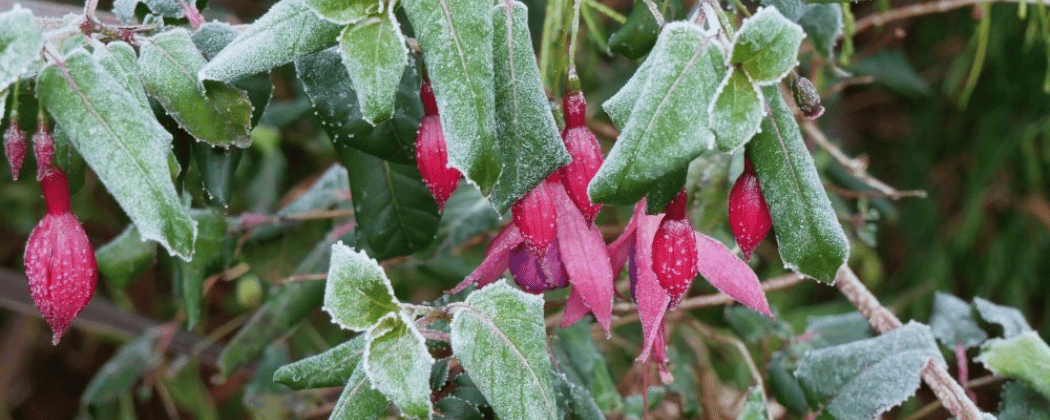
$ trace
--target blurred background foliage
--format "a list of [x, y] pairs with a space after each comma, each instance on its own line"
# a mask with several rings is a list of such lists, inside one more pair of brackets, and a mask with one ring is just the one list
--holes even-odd
[[[979, 5], [942, 14], [930, 14], [860, 31], [852, 41], [853, 53], [829, 63], [804, 45], [799, 73], [810, 76], [823, 93], [827, 111], [817, 122], [830, 139], [850, 155], [866, 157], [870, 174], [899, 189], [928, 191], [928, 197], [893, 200], [863, 191], [867, 188], [816, 145], [811, 149], [829, 187], [829, 194], [853, 240], [851, 264], [876, 296], [902, 319], [928, 320], [934, 291], [944, 291], [968, 300], [975, 296], [1020, 309], [1043, 337], [1050, 337], [1050, 7], [1028, 4], [1023, 17], [1016, 4]], [[102, 328], [75, 328], [57, 348], [48, 344], [46, 326], [32, 313], [0, 310], [0, 418], [72, 418], [89, 381], [127, 338]], [[226, 215], [271, 214], [293, 201], [339, 159], [315, 117], [290, 64], [273, 73], [274, 95], [254, 133], [255, 144], [244, 152], [231, 184], [235, 185]], [[250, 272], [213, 282], [205, 299], [205, 315], [195, 333], [223, 343], [280, 282], [295, 272], [326, 233], [347, 220], [306, 221], [262, 239], [248, 240], [238, 232], [224, 257], [222, 268], [249, 265]], [[182, 404], [175, 397], [133, 398], [122, 392], [105, 411], [133, 408], [141, 418], [165, 418], [173, 407], [196, 418], [243, 418], [252, 415], [281, 419], [286, 411], [309, 417], [296, 407], [316, 405], [317, 394], [276, 394], [264, 374], [253, 375], [252, 369], [238, 371], [225, 380], [212, 380], [218, 373], [214, 359], [187, 374], [146, 379], [167, 387], [139, 387], [147, 397], [151, 389], [174, 389], [173, 395], [199, 395]], [[701, 416], [697, 395], [689, 387], [708, 389], [711, 382], [734, 384], [742, 392], [751, 381], [747, 370], [730, 345], [698, 350], [696, 332], [683, 328], [671, 337], [675, 375], [688, 381], [649, 391], [657, 413]], [[436, 299], [478, 263], [489, 239], [487, 233], [463, 239], [386, 265], [397, 293], [405, 302]], [[583, 24], [578, 69], [589, 104], [590, 124], [607, 150], [616, 132], [598, 106], [624, 83], [637, 65], [626, 58], [605, 53], [607, 36], [620, 25], [596, 12]], [[810, 317], [850, 312], [852, 308], [833, 287], [806, 281], [783, 291], [770, 292], [770, 303], [787, 324], [761, 327], [772, 338], [744, 338], [762, 368], [793, 334], [801, 333]], [[19, 181], [10, 181], [5, 163], [0, 167], [0, 266], [12, 272], [22, 272], [23, 243], [45, 210], [29, 161]], [[180, 326], [182, 316], [173, 291], [172, 261], [160, 252], [158, 262], [124, 289], [100, 280], [98, 295], [156, 322], [146, 323]], [[727, 157], [695, 164], [691, 186], [696, 227], [731, 244], [725, 219], [725, 198], [741, 159]], [[121, 233], [128, 221], [116, 204], [87, 169], [81, 187], [74, 180], [73, 210], [84, 223], [92, 243], [101, 246]], [[347, 339], [319, 310], [281, 342], [270, 347], [255, 374], [314, 353]], [[640, 340], [636, 322], [618, 328], [613, 340], [597, 342], [605, 354], [620, 395], [638, 394], [645, 371], [632, 362]], [[209, 19], [248, 23], [268, 9], [270, 1], [213, 0], [205, 14]], [[784, 274], [771, 236], [759, 247], [753, 264], [762, 279]], [[692, 310], [690, 316], [720, 330], [741, 333], [722, 307]], [[543, 49], [544, 9], [565, 0], [527, 0], [537, 52]], [[183, 186], [196, 207], [207, 205], [198, 170], [187, 168]], [[858, 17], [914, 3], [896, 0], [853, 3], [852, 11]], [[629, 209], [606, 209], [598, 221], [613, 237], [629, 216]], [[627, 15], [633, 6], [629, 0], [608, 0], [600, 3]], [[994, 410], [999, 393], [977, 393], [983, 409]], [[624, 413], [641, 411], [639, 395], [622, 401]], [[706, 282], [697, 281], [690, 295], [715, 293]], [[189, 156], [190, 143], [176, 141], [176, 155]], [[4, 277], [2, 295], [23, 286]], [[928, 394], [900, 409], [902, 413], [930, 400]], [[671, 400], [675, 410], [660, 410], [660, 404]]]

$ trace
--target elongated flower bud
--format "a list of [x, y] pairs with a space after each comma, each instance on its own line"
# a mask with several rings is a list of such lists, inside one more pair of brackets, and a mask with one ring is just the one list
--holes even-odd
[[733, 234], [744, 255], [745, 260], [749, 260], [755, 248], [768, 233], [772, 226], [772, 222], [766, 202], [762, 194], [759, 182], [750, 161], [745, 156], [745, 169], [735, 182], [729, 194], [729, 202], [728, 217]]
[[37, 129], [32, 138], [34, 150], [34, 154], [37, 164], [37, 179], [41, 181], [52, 171], [57, 169], [53, 163], [53, 159], [55, 152], [54, 139], [47, 127], [45, 123], [42, 122], [37, 125]]
[[11, 170], [12, 179], [17, 180], [20, 174], [20, 170], [23, 163], [26, 150], [26, 132], [22, 129], [15, 116], [12, 116], [10, 125], [4, 133], [4, 152]]
[[421, 119], [417, 132], [415, 153], [417, 167], [427, 188], [434, 197], [438, 205], [439, 211], [443, 210], [447, 201], [457, 187], [462, 175], [458, 169], [448, 166], [447, 146], [443, 134], [435, 98], [429, 82], [424, 81], [421, 88], [421, 97], [426, 115]]
[[586, 104], [582, 93], [576, 92], [566, 95], [563, 106], [566, 120], [566, 128], [563, 133], [563, 142], [572, 159], [570, 163], [559, 170], [562, 181], [569, 196], [588, 222], [593, 222], [602, 207], [598, 204], [592, 203], [587, 193], [587, 188], [589, 183], [602, 164], [603, 159], [600, 147], [594, 135], [585, 125]]
[[793, 97], [797, 105], [805, 117], [812, 120], [821, 116], [824, 112], [824, 108], [821, 103], [821, 98], [811, 81], [807, 78], [795, 75], [790, 85]]
[[530, 249], [538, 255], [544, 254], [556, 236], [557, 209], [554, 197], [550, 190], [550, 184], [558, 181], [557, 174], [552, 174], [515, 203], [512, 207], [513, 222], [517, 226]]
[[652, 245], [653, 270], [660, 284], [671, 298], [670, 308], [674, 308], [689, 289], [697, 273], [697, 258], [696, 243], [692, 228], [685, 216], [685, 210], [687, 199], [687, 195], [684, 189], [665, 207], [665, 216], [656, 232]]
[[36, 306], [53, 331], [53, 344], [57, 345], [63, 333], [73, 320], [87, 305], [93, 295], [97, 282], [98, 271], [94, 251], [82, 226], [70, 210], [68, 182], [64, 174], [54, 167], [40, 180], [48, 211], [32, 232], [27, 242], [24, 256], [25, 268], [31, 295]]

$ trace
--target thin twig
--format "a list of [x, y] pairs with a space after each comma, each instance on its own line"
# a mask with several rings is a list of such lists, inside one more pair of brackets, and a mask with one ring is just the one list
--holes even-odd
[[654, 0], [644, 0], [644, 2], [654, 17], [656, 21], [658, 27], [662, 28], [665, 23], [665, 19], [663, 15], [660, 10], [659, 6], [655, 4]]
[[328, 275], [327, 273], [309, 273], [307, 274], [303, 274], [293, 275], [279, 280], [274, 284], [280, 285], [297, 282], [308, 281], [326, 280]]
[[[883, 334], [900, 327], [902, 323], [896, 316], [880, 304], [878, 300], [863, 284], [852, 270], [844, 264], [840, 269], [835, 279], [835, 285], [859, 311], [879, 334]], [[921, 372], [924, 381], [948, 410], [954, 418], [965, 420], [982, 420], [982, 413], [966, 394], [965, 389], [956, 382], [947, 371], [946, 366], [931, 357]]]
[[1003, 3], [1015, 3], [1028, 0], [940, 0], [916, 4], [866, 16], [856, 22], [854, 33], [858, 33], [867, 29], [897, 21], [930, 14], [941, 13], [960, 8], [981, 4], [1002, 2]]
[[702, 335], [713, 340], [730, 346], [736, 349], [741, 355], [757, 387], [764, 389], [764, 382], [762, 374], [758, 369], [748, 350], [742, 341], [735, 337], [725, 335], [718, 332], [712, 328], [694, 318], [689, 320], [688, 324], [698, 331]]
[[85, 18], [91, 21], [95, 21], [95, 14], [98, 4], [98, 0], [86, 0], [83, 14]]
[[592, 8], [601, 13], [605, 15], [614, 21], [622, 25], [626, 22], [626, 17], [598, 1], [594, 0], [585, 0], [588, 7]]
[[851, 158], [829, 140], [814, 122], [810, 120], [803, 120], [801, 124], [802, 128], [811, 139], [824, 149], [855, 178], [891, 199], [899, 199], [907, 197], [914, 197], [925, 198], [928, 194], [923, 190], [898, 190], [867, 173], [867, 162], [863, 159]]

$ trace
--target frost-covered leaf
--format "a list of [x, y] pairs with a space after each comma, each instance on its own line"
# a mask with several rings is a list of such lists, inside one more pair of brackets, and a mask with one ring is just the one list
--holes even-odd
[[1000, 406], [999, 420], [1050, 420], [1050, 400], [1042, 396], [1018, 382], [1010, 382], [1003, 386], [1002, 396]]
[[904, 326], [878, 337], [812, 351], [804, 355], [795, 373], [804, 385], [822, 404], [825, 412], [840, 420], [869, 420], [908, 399], [919, 387], [921, 372], [930, 360], [943, 365], [944, 361], [928, 327], [915, 322], [910, 322]]
[[761, 387], [754, 387], [749, 391], [743, 407], [740, 413], [737, 417], [737, 420], [765, 420], [768, 418], [766, 410], [766, 403], [764, 393]]
[[99, 248], [95, 252], [99, 273], [109, 282], [110, 286], [119, 289], [124, 289], [129, 285], [153, 264], [156, 254], [156, 243], [143, 241], [134, 225], [130, 223], [122, 233], [112, 240]]
[[711, 148], [715, 142], [706, 117], [709, 104], [725, 71], [724, 60], [720, 49], [708, 40], [700, 28], [690, 23], [674, 22], [664, 28], [653, 51], [660, 55], [647, 59], [654, 63], [618, 139], [603, 164], [590, 183], [588, 193], [593, 201], [624, 205], [632, 204], [642, 197], [657, 180], [675, 170], [682, 168], [703, 151]]
[[861, 313], [855, 311], [846, 313], [807, 318], [806, 333], [813, 333], [811, 342], [816, 347], [820, 348], [845, 344], [869, 338], [875, 335], [867, 320]]
[[1002, 326], [1004, 334], [1004, 338], [1008, 339], [1032, 330], [1022, 313], [1016, 308], [995, 304], [983, 298], [977, 297], [973, 301], [973, 305], [982, 319], [989, 323]]
[[230, 148], [214, 147], [210, 144], [205, 142], [198, 142], [190, 145], [192, 152], [193, 159], [198, 169], [202, 183], [206, 193], [206, 199], [209, 205], [227, 209], [230, 202], [235, 180], [236, 170], [245, 150], [238, 148]]
[[50, 65], [42, 70], [38, 79], [37, 90], [41, 103], [68, 135], [70, 140], [135, 225], [144, 239], [156, 241], [174, 255], [189, 260], [193, 254], [193, 245], [196, 235], [196, 224], [190, 217], [187, 209], [179, 200], [169, 174], [167, 158], [170, 148], [171, 136], [157, 121], [151, 112], [128, 106], [138, 101], [85, 50], [78, 49], [66, 57], [64, 66]]
[[0, 15], [0, 91], [8, 88], [29, 66], [38, 57], [44, 41], [43, 35], [40, 29], [36, 24], [32, 12], [16, 3], [12, 9]]
[[967, 349], [978, 345], [988, 338], [987, 334], [982, 330], [974, 316], [974, 310], [972, 306], [963, 300], [949, 294], [938, 292], [935, 295], [933, 310], [929, 323], [934, 335], [941, 344], [949, 348], [954, 348], [957, 343], [962, 343]]
[[[604, 420], [605, 417], [595, 401], [593, 397], [583, 385], [570, 379], [565, 373], [559, 372], [553, 372], [552, 376], [559, 408], [559, 414], [558, 418], [565, 418], [573, 420]], [[560, 415], [563, 411], [566, 415]]]
[[663, 54], [669, 43], [663, 42], [655, 45], [649, 55], [638, 67], [632, 76], [619, 91], [602, 104], [603, 109], [615, 125], [622, 130], [625, 126], [638, 99], [640, 97], [655, 63]]
[[826, 58], [833, 58], [833, 50], [837, 37], [842, 33], [843, 20], [841, 7], [837, 4], [807, 4], [802, 15], [797, 21], [802, 26], [815, 49]]
[[457, 307], [451, 325], [451, 342], [454, 353], [492, 407], [498, 417], [505, 420], [531, 420], [554, 419], [556, 410], [551, 374], [551, 364], [546, 349], [546, 337], [543, 316], [543, 298], [512, 288], [503, 280], [472, 293], [462, 305]]
[[300, 57], [295, 60], [297, 73], [313, 106], [315, 114], [338, 152], [343, 156], [345, 148], [350, 147], [396, 163], [410, 164], [414, 162], [414, 145], [416, 134], [423, 111], [419, 94], [420, 77], [416, 69], [415, 60], [410, 60], [400, 76], [400, 84], [396, 93], [393, 118], [373, 126], [363, 119], [359, 105], [357, 93], [336, 47]]
[[725, 79], [720, 86], [718, 95], [711, 104], [710, 113], [711, 127], [716, 137], [716, 142], [719, 152], [732, 152], [746, 143], [759, 129], [764, 112], [762, 95], [744, 72], [734, 67], [727, 74]]
[[487, 196], [501, 173], [499, 144], [496, 140], [492, 48], [492, 14], [484, 12], [492, 3], [486, 0], [404, 0], [403, 5], [418, 39], [437, 101], [442, 127], [448, 150], [450, 166], [457, 168]]
[[299, 56], [321, 50], [335, 44], [337, 35], [343, 27], [321, 19], [304, 4], [304, 0], [281, 0], [270, 8], [268, 12], [258, 19], [220, 52], [199, 71], [198, 76], [201, 80], [233, 81], [242, 77], [260, 73], [289, 62]]
[[341, 386], [345, 385], [362, 359], [367, 338], [367, 334], [359, 334], [358, 336], [326, 351], [283, 366], [276, 370], [273, 377], [273, 381], [297, 390], [304, 389]]
[[355, 216], [359, 226], [359, 241], [376, 259], [384, 259], [407, 254], [426, 248], [433, 239], [438, 225], [439, 215], [436, 202], [425, 186], [416, 166], [389, 162], [353, 149], [340, 150], [340, 155], [350, 171], [350, 185], [353, 197], [363, 198], [353, 200]]
[[[167, 18], [181, 18], [185, 17], [185, 10], [182, 4], [191, 0], [115, 0], [113, 3], [113, 12], [124, 22], [133, 22], [136, 18], [138, 6], [141, 5], [145, 6], [147, 12], [157, 16], [161, 16]], [[195, 4], [199, 11], [207, 4], [207, 0], [195, 0]]]
[[435, 420], [484, 420], [485, 416], [482, 414], [477, 405], [459, 397], [449, 396], [438, 400], [435, 404]]
[[134, 105], [141, 109], [152, 112], [140, 75], [140, 70], [137, 60], [138, 55], [130, 45], [121, 41], [116, 41], [94, 49], [93, 55], [100, 65], [104, 68], [130, 93], [135, 97], [136, 101]]
[[429, 378], [434, 360], [427, 348], [424, 338], [417, 329], [413, 321], [400, 312], [395, 312], [383, 317], [368, 333], [368, 341], [365, 352], [364, 363], [369, 380], [375, 388], [381, 392], [396, 405], [407, 416], [419, 418], [431, 418], [433, 408], [430, 398]]
[[159, 335], [151, 329], [142, 335], [124, 344], [117, 351], [98, 371], [88, 384], [81, 396], [80, 403], [81, 407], [115, 400], [124, 391], [131, 388], [143, 375], [160, 365], [163, 356], [155, 351]]
[[579, 293], [587, 307], [608, 335], [611, 325], [611, 317], [614, 288], [614, 277], [609, 259], [605, 252], [605, 243], [600, 230], [592, 224], [588, 223], [561, 185], [557, 184], [552, 190], [557, 208], [558, 226], [556, 233], [561, 252], [561, 258], [574, 290]]
[[224, 217], [213, 209], [191, 209], [190, 215], [197, 222], [198, 232], [194, 245], [195, 251], [193, 259], [189, 261], [174, 261], [173, 282], [177, 289], [175, 294], [181, 297], [183, 307], [186, 313], [187, 329], [195, 328], [200, 318], [202, 309], [204, 281], [215, 267], [215, 262], [221, 257], [226, 237], [226, 222]]
[[849, 244], [825, 191], [810, 154], [802, 138], [797, 121], [774, 85], [762, 88], [770, 113], [762, 122], [761, 131], [748, 143], [747, 152], [755, 169], [774, 224], [779, 250], [785, 267], [824, 282], [832, 282], [839, 268], [845, 263], [849, 253]]
[[343, 328], [355, 331], [365, 331], [387, 314], [399, 311], [398, 301], [394, 295], [390, 282], [381, 266], [373, 259], [363, 252], [354, 250], [340, 242], [332, 245], [331, 260], [325, 288], [323, 310], [329, 314], [335, 322]]
[[697, 232], [693, 232], [697, 250], [697, 271], [712, 285], [735, 300], [752, 309], [769, 317], [773, 316], [758, 278], [754, 271], [723, 244], [715, 239]]
[[197, 73], [206, 63], [204, 58], [191, 39], [189, 32], [183, 29], [173, 29], [147, 39], [142, 44], [139, 59], [139, 65], [142, 82], [149, 94], [159, 102], [180, 127], [199, 141], [205, 141], [215, 145], [227, 147], [231, 144], [240, 147], [247, 147], [251, 141], [250, 137], [252, 108], [246, 93], [229, 85], [220, 83], [210, 83], [207, 89], [197, 78]]
[[389, 403], [384, 395], [372, 387], [367, 376], [363, 358], [357, 365], [349, 379], [329, 418], [331, 420], [375, 420], [387, 411]]
[[568, 163], [570, 159], [559, 134], [541, 80], [528, 26], [527, 8], [521, 2], [493, 6], [492, 11], [494, 32], [493, 41], [494, 73], [499, 76], [495, 78], [496, 132], [499, 141], [502, 158], [502, 170], [491, 197], [492, 203], [498, 213], [502, 213], [559, 167]]
[[981, 348], [981, 353], [977, 360], [987, 367], [994, 374], [1019, 380], [1040, 393], [1046, 398], [1050, 398], [1050, 346], [1034, 331], [1029, 331], [1003, 339], [992, 339], [984, 343]]
[[371, 15], [375, 15], [382, 12], [383, 2], [376, 0], [306, 0], [305, 4], [320, 17], [334, 23], [344, 25], [355, 23]]
[[[228, 24], [217, 20], [203, 24], [191, 34], [191, 39], [207, 60], [211, 60], [241, 33]], [[237, 79], [230, 83], [233, 87], [246, 91], [252, 107], [251, 126], [253, 127], [257, 125], [270, 100], [273, 88], [269, 72], [261, 72], [256, 74], [247, 76]]]
[[773, 7], [764, 7], [744, 21], [736, 35], [730, 61], [733, 65], [739, 65], [756, 84], [769, 84], [776, 83], [788, 73], [797, 63], [798, 48], [805, 34], [801, 27], [784, 17]]
[[361, 113], [363, 119], [373, 125], [389, 120], [394, 115], [395, 97], [403, 70], [407, 63], [407, 49], [404, 38], [392, 12], [386, 14], [365, 19], [346, 27], [341, 34], [339, 48], [343, 63], [355, 87]]

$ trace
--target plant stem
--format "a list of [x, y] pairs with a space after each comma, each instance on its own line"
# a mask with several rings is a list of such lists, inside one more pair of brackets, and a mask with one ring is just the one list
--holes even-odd
[[897, 190], [884, 182], [872, 176], [866, 172], [867, 166], [866, 160], [849, 157], [830, 141], [812, 120], [802, 120], [801, 127], [808, 137], [824, 149], [842, 166], [854, 177], [891, 199], [899, 199], [907, 197], [914, 197], [925, 198], [928, 194], [923, 190]]
[[876, 26], [881, 26], [893, 22], [923, 15], [945, 12], [956, 9], [979, 4], [990, 3], [1015, 3], [1029, 0], [937, 0], [937, 1], [915, 4], [904, 7], [894, 9], [881, 13], [873, 14], [865, 17], [856, 22], [854, 34]]
[[622, 25], [626, 22], [626, 17], [605, 5], [595, 0], [585, 0], [588, 7], [592, 8], [605, 15], [614, 21]]
[[[848, 266], [843, 265], [836, 276], [834, 284], [860, 312], [868, 321], [875, 331], [882, 335], [902, 326], [901, 321], [892, 313], [880, 304], [878, 300], [861, 282], [855, 273]], [[931, 358], [927, 362], [921, 373], [924, 381], [953, 416], [961, 420], [979, 420], [983, 418], [983, 414], [969, 398], [963, 387], [950, 376], [944, 365]]]
[[656, 21], [658, 27], [662, 28], [665, 23], [665, 19], [663, 15], [660, 10], [659, 6], [655, 4], [654, 0], [644, 0], [644, 2], [649, 9], [653, 16]]
[[93, 21], [95, 20], [95, 14], [98, 4], [98, 0], [86, 0], [83, 14], [86, 19]]
[[570, 28], [568, 50], [568, 74], [570, 79], [577, 77], [576, 66], [575, 62], [579, 28], [579, 24], [581, 11], [581, 4], [582, 0], [573, 0], [573, 7]]

